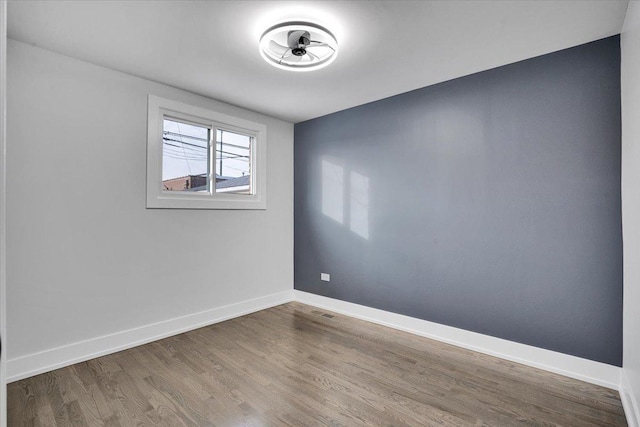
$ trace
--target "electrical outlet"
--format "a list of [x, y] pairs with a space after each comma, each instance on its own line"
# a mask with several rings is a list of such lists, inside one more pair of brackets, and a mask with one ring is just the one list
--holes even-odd
[[329, 282], [330, 280], [330, 274], [326, 273], [321, 273], [321, 279], [322, 281], [326, 281]]

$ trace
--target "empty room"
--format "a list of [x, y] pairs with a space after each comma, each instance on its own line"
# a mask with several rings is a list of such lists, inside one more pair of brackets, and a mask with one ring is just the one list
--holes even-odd
[[640, 426], [640, 2], [611, 0], [487, 1], [138, 1], [0, 1], [0, 427], [114, 426]]

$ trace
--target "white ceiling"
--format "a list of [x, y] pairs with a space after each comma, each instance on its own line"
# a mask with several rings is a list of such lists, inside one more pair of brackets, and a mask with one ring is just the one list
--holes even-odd
[[[8, 4], [8, 27], [9, 37], [66, 55], [173, 86], [293, 122], [298, 122], [454, 78], [617, 34], [622, 30], [627, 1], [603, 1], [203, 1], [106, 1], [102, 2], [56, 1], [13, 1]], [[276, 23], [294, 19], [309, 19], [330, 29], [337, 37], [340, 48], [337, 60], [327, 68], [313, 72], [297, 73], [280, 70], [264, 62], [258, 51], [258, 39], [263, 30]]]

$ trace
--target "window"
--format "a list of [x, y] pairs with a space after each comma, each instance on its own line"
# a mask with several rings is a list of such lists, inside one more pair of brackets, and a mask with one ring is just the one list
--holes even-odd
[[265, 183], [266, 175], [266, 129], [264, 125], [193, 106], [149, 95], [148, 116], [147, 165], [147, 208], [218, 209], [266, 209]]

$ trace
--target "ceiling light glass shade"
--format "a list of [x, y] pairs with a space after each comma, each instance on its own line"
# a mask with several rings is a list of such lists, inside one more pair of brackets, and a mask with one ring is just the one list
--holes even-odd
[[278, 68], [293, 71], [308, 71], [320, 69], [330, 64], [337, 58], [338, 46], [335, 36], [327, 29], [319, 25], [307, 22], [286, 22], [273, 26], [265, 31], [260, 38], [260, 54], [266, 62]]

